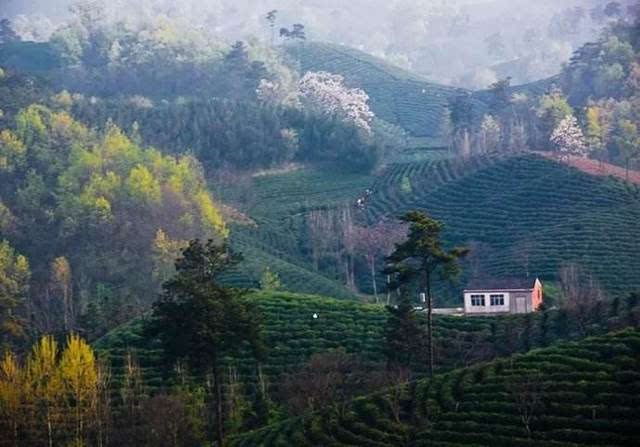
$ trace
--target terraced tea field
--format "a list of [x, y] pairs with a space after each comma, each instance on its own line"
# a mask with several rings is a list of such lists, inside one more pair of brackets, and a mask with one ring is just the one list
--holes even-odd
[[408, 210], [419, 209], [446, 223], [446, 238], [451, 244], [474, 245], [478, 247], [476, 267], [481, 273], [499, 277], [524, 276], [527, 271], [544, 279], [553, 279], [564, 262], [576, 262], [591, 271], [609, 291], [620, 292], [640, 289], [640, 226], [640, 188], [616, 179], [591, 176], [575, 169], [535, 155], [524, 155], [507, 158], [474, 158], [467, 161], [454, 160], [395, 165], [373, 185], [373, 196], [367, 208], [367, 221], [374, 222], [385, 216], [396, 216]]
[[[270, 349], [263, 370], [271, 379], [271, 383], [277, 383], [281, 374], [301, 366], [312, 354], [338, 349], [357, 354], [374, 363], [383, 362], [382, 329], [386, 320], [385, 309], [379, 306], [360, 304], [354, 301], [348, 301], [305, 295], [299, 295], [281, 292], [254, 292], [247, 298], [262, 315], [267, 345]], [[144, 381], [150, 393], [166, 384], [166, 370], [161, 365], [161, 352], [155, 342], [143, 338], [143, 320], [137, 320], [109, 333], [94, 344], [96, 350], [108, 355], [112, 365], [113, 385], [117, 390], [122, 378], [124, 358], [129, 351], [134, 353], [142, 368]], [[440, 338], [457, 338], [460, 349], [469, 349], [481, 340], [486, 341], [489, 335], [492, 319], [476, 318], [469, 320], [450, 317], [437, 318], [438, 325], [436, 336]], [[246, 356], [227, 360], [237, 367], [240, 373], [249, 380], [255, 372], [255, 363]], [[455, 365], [459, 358], [458, 350], [452, 349], [441, 353], [439, 357], [442, 365]], [[462, 332], [471, 339], [466, 340], [456, 334]], [[312, 318], [315, 313], [319, 318]], [[478, 340], [470, 340], [475, 336]]]
[[[388, 315], [382, 306], [361, 304], [350, 300], [339, 300], [317, 296], [293, 294], [284, 292], [251, 292], [246, 299], [261, 315], [268, 351], [262, 368], [271, 384], [277, 387], [283, 373], [293, 371], [302, 366], [313, 354], [338, 349], [360, 356], [376, 368], [382, 368], [384, 362], [383, 343], [383, 328]], [[458, 317], [436, 316], [434, 327], [436, 368], [443, 372], [517, 352], [524, 352], [536, 346], [545, 346], [557, 340], [582, 338], [585, 334], [601, 334], [617, 328], [640, 325], [640, 301], [622, 301], [617, 308], [602, 307], [590, 313], [590, 319], [581, 318], [581, 326], [573, 315], [554, 311], [506, 317]], [[122, 385], [125, 356], [131, 351], [140, 364], [146, 393], [151, 394], [162, 389], [173, 380], [172, 369], [162, 365], [161, 351], [155, 341], [144, 338], [143, 319], [138, 319], [112, 331], [93, 344], [94, 348], [110, 361], [112, 376], [111, 385], [115, 394]], [[236, 367], [243, 380], [252, 383], [255, 379], [256, 365], [246, 351], [225, 361]], [[422, 372], [426, 362], [417, 354], [415, 368], [418, 373]]]
[[278, 446], [430, 446], [565, 446], [636, 446], [640, 444], [638, 425], [640, 411], [640, 330], [627, 329], [621, 332], [558, 345], [487, 363], [483, 363], [438, 376], [432, 381], [424, 380], [404, 385], [353, 401], [350, 410], [340, 419], [329, 411], [290, 420], [235, 438], [231, 444], [237, 447]]
[[[436, 157], [420, 162], [393, 164], [377, 175], [339, 174], [328, 171], [304, 169], [281, 174], [253, 178], [251, 206], [244, 210], [256, 225], [233, 225], [232, 240], [235, 247], [245, 253], [246, 263], [235, 273], [231, 284], [255, 288], [266, 264], [279, 274], [285, 287], [292, 291], [321, 294], [338, 298], [354, 298], [353, 293], [344, 287], [339, 276], [327, 271], [315, 271], [307, 238], [305, 218], [311, 210], [351, 207], [357, 220], [373, 223], [382, 218], [395, 218], [407, 210], [420, 209], [446, 223], [445, 237], [449, 243], [476, 247], [465, 268], [458, 288], [449, 292], [438, 305], [459, 305], [458, 292], [471, 274], [501, 277], [536, 275], [547, 281], [555, 281], [562, 264], [573, 262], [584, 266], [613, 294], [640, 290], [640, 224], [640, 188], [617, 179], [591, 175], [533, 154], [504, 157], [476, 157], [465, 160]], [[354, 207], [355, 202], [368, 188], [372, 191], [363, 210]], [[231, 202], [234, 198], [230, 191], [223, 198]], [[358, 282], [365, 287], [369, 279], [360, 278]]]
[[[255, 287], [265, 266], [278, 273], [284, 286], [291, 291], [318, 294], [340, 298], [354, 298], [354, 294], [336, 280], [314, 270], [305, 240], [305, 216], [310, 210], [338, 208], [351, 205], [373, 182], [373, 176], [354, 174], [336, 174], [335, 172], [311, 169], [302, 169], [282, 174], [253, 177], [251, 189], [252, 197], [248, 209], [243, 210], [252, 218], [256, 225], [233, 225], [232, 230], [232, 246], [244, 253], [245, 261], [236, 272], [231, 283], [238, 286]], [[231, 202], [237, 199], [232, 189], [219, 191], [224, 201]]]
[[[368, 93], [372, 110], [379, 118], [403, 128], [413, 137], [420, 137], [424, 143], [422, 147], [444, 147], [442, 140], [442, 124], [445, 108], [454, 97], [466, 90], [433, 83], [421, 76], [390, 64], [374, 56], [346, 46], [317, 42], [306, 42], [303, 47], [291, 46], [287, 49], [293, 58], [300, 58], [301, 71], [325, 71], [343, 75], [348, 86], [361, 88]], [[528, 84], [512, 87], [511, 93], [525, 93], [531, 96], [545, 93], [558, 79], [550, 78]], [[490, 100], [490, 92], [486, 91], [471, 92], [474, 116], [481, 117], [488, 110], [486, 105]]]

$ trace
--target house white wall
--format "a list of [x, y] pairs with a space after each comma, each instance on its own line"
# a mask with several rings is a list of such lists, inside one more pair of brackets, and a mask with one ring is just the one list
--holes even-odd
[[[497, 291], [490, 292], [486, 291], [484, 292], [464, 292], [464, 306], [466, 314], [479, 314], [502, 313], [510, 313], [510, 292], [495, 292]], [[484, 306], [472, 306], [472, 295], [484, 295]], [[504, 295], [504, 304], [491, 306], [491, 295]]]

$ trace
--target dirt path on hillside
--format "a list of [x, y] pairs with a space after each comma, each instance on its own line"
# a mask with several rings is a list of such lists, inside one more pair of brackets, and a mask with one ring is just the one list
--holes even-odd
[[[582, 158], [580, 157], [570, 156], [569, 158], [561, 161], [588, 174], [600, 176], [611, 176], [634, 183], [640, 184], [640, 171], [629, 170], [627, 179], [627, 174], [624, 168], [607, 163], [601, 163], [596, 160]], [[537, 154], [547, 158], [559, 161], [553, 152], [534, 152]]]

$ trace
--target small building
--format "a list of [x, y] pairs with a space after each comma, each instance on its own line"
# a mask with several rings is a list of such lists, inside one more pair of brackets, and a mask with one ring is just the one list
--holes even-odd
[[464, 309], [465, 315], [522, 314], [537, 311], [543, 302], [543, 292], [542, 283], [536, 278], [535, 280], [529, 279], [502, 279], [472, 280], [464, 291]]

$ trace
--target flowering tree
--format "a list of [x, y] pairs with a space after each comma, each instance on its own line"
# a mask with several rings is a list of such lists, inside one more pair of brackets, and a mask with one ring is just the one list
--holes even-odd
[[482, 148], [484, 153], [488, 153], [497, 149], [500, 142], [501, 134], [501, 128], [499, 122], [491, 115], [486, 114], [484, 117], [480, 130]]
[[326, 72], [309, 72], [299, 81], [299, 92], [304, 105], [311, 108], [327, 114], [340, 114], [359, 128], [363, 129], [367, 134], [371, 134], [371, 123], [375, 115], [370, 109], [368, 104], [369, 96], [361, 89], [344, 86], [344, 80], [342, 76]]
[[562, 156], [575, 155], [586, 158], [587, 150], [583, 133], [578, 124], [576, 118], [572, 115], [567, 115], [558, 125], [552, 133], [550, 140], [557, 148]]

